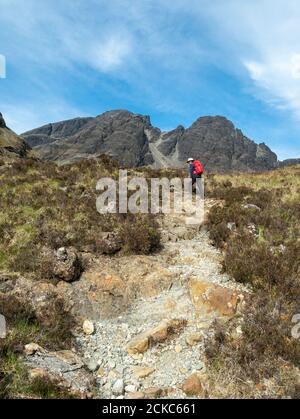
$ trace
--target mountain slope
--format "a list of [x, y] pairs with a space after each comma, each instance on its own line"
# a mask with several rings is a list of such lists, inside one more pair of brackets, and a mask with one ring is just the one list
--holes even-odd
[[3, 117], [0, 112], [0, 157], [7, 157], [11, 158], [20, 157], [28, 157], [30, 153], [30, 148], [23, 138], [20, 137], [7, 127]]
[[300, 164], [300, 158], [296, 159], [288, 159], [283, 161], [279, 163], [280, 167], [282, 167], [295, 166]]
[[277, 167], [278, 163], [277, 156], [264, 144], [257, 144], [243, 135], [241, 131], [234, 126], [232, 122], [223, 117], [201, 117], [187, 129], [181, 126], [171, 132], [163, 132], [151, 125], [150, 117], [134, 114], [125, 110], [118, 110], [105, 113], [95, 118], [79, 118], [54, 124], [50, 124], [23, 134], [24, 137], [43, 159], [66, 163], [103, 154], [107, 154], [116, 159], [123, 165], [131, 167], [137, 167], [145, 165], [152, 165], [156, 167], [166, 166], [183, 167], [188, 157], [200, 158], [209, 171], [260, 171], [267, 170]]

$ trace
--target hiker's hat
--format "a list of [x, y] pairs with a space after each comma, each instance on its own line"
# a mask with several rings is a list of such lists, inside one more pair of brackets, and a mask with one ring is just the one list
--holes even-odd
[[194, 160], [194, 158], [189, 158], [187, 161], [187, 163], [193, 162]]

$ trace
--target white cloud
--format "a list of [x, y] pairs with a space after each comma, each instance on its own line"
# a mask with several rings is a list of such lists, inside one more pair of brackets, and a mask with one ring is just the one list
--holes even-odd
[[289, 54], [283, 53], [279, 54], [275, 51], [261, 62], [249, 62], [245, 61], [243, 64], [248, 70], [251, 77], [259, 90], [258, 94], [266, 101], [277, 108], [283, 110], [283, 109], [290, 110], [296, 118], [300, 120], [300, 54], [293, 52]]
[[125, 37], [121, 37], [111, 36], [109, 38], [90, 47], [89, 61], [92, 66], [96, 69], [98, 69], [103, 72], [109, 72], [119, 68], [128, 60], [132, 52], [132, 48], [131, 43], [129, 39]]
[[216, 23], [214, 36], [217, 41], [221, 65], [233, 73], [239, 73], [242, 78], [242, 68], [246, 70], [255, 87], [252, 91], [256, 96], [270, 105], [279, 109], [289, 110], [296, 118], [300, 119], [300, 11], [298, 0], [228, 0], [224, 2], [212, 2], [204, 11], [211, 21]]

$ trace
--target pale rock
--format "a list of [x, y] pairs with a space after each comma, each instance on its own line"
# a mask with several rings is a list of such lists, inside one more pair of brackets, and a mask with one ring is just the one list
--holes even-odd
[[86, 335], [93, 335], [95, 332], [95, 328], [94, 323], [90, 320], [85, 320], [83, 324], [83, 330]]
[[133, 370], [133, 374], [134, 378], [141, 379], [145, 378], [152, 374], [155, 370], [155, 368], [139, 366], [140, 367], [135, 367]]
[[181, 353], [183, 349], [181, 345], [176, 345], [175, 348], [175, 352], [177, 353]]
[[112, 388], [112, 392], [115, 396], [119, 396], [124, 394], [124, 383], [123, 379], [118, 379], [114, 384]]
[[127, 385], [125, 388], [125, 392], [128, 393], [133, 393], [137, 392], [137, 390], [136, 386], [132, 385]]
[[30, 356], [31, 356], [38, 352], [44, 353], [45, 352], [43, 348], [37, 344], [35, 343], [32, 343], [25, 345], [24, 350], [25, 355]]
[[188, 336], [187, 335], [186, 342], [187, 344], [192, 347], [196, 345], [198, 343], [203, 339], [202, 335], [198, 334], [192, 334]]

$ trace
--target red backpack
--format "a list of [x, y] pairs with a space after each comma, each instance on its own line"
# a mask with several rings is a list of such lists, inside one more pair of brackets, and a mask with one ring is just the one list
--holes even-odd
[[202, 175], [204, 173], [204, 169], [202, 164], [197, 160], [196, 159], [193, 163], [195, 167], [195, 169], [194, 174], [197, 175]]

